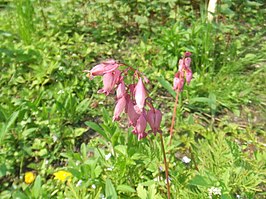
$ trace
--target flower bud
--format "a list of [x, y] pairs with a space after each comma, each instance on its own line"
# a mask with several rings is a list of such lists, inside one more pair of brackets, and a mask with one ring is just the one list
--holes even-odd
[[109, 60], [107, 60], [95, 66], [90, 70], [84, 70], [84, 72], [88, 72], [87, 77], [90, 77], [88, 78], [93, 79], [94, 76], [101, 76], [105, 74], [105, 73], [109, 73], [117, 69], [120, 65], [115, 60], [111, 59]]
[[156, 133], [160, 131], [160, 124], [162, 119], [162, 115], [161, 111], [153, 108], [154, 109], [149, 110], [147, 114], [147, 121], [149, 124], [152, 130], [151, 130], [154, 134], [155, 136], [156, 134]]
[[135, 97], [136, 103], [135, 107], [134, 107], [137, 113], [141, 113], [143, 110], [145, 104], [146, 96], [146, 91], [143, 83], [141, 78], [139, 78], [138, 82], [135, 88]]
[[124, 96], [120, 98], [120, 100], [119, 98], [115, 107], [113, 119], [113, 121], [117, 121], [120, 120], [120, 116], [121, 114], [124, 110], [126, 106], [126, 99]]

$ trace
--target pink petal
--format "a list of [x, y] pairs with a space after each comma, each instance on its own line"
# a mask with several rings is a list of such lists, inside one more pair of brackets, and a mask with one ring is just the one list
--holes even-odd
[[147, 122], [145, 118], [145, 111], [143, 111], [143, 112], [138, 119], [136, 125], [133, 130], [133, 133], [138, 135], [138, 139], [140, 139], [146, 137], [146, 133], [145, 132], [147, 124]]
[[137, 113], [138, 113], [142, 112], [145, 104], [146, 96], [146, 91], [141, 78], [139, 78], [139, 80], [135, 88], [135, 96], [136, 104], [135, 109]]
[[85, 70], [85, 72], [90, 72], [87, 74], [87, 78], [88, 77], [92, 79], [94, 75], [95, 76], [101, 76], [105, 74], [105, 73], [109, 73], [115, 70], [120, 66], [119, 63], [118, 63], [114, 60], [109, 60], [105, 61], [95, 66], [90, 70]]
[[127, 98], [124, 97], [120, 98], [117, 102], [117, 103], [115, 107], [113, 119], [113, 121], [118, 121], [120, 118], [121, 113], [123, 112], [126, 106], [126, 99]]
[[182, 91], [183, 89], [184, 84], [184, 80], [179, 70], [175, 75], [173, 85], [173, 89], [177, 91]]
[[109, 95], [112, 91], [116, 84], [120, 78], [120, 76], [121, 72], [119, 70], [115, 70], [115, 71], [107, 73], [106, 72], [103, 76], [103, 88], [98, 91], [98, 93], [105, 93], [103, 94]]
[[121, 81], [121, 82], [118, 86], [116, 91], [117, 95], [117, 99], [121, 98], [122, 97], [126, 94], [126, 91], [124, 81]]
[[191, 52], [185, 52], [185, 57], [189, 57], [193, 54]]
[[186, 79], [187, 85], [189, 85], [191, 81], [193, 75], [191, 70], [189, 69], [187, 70], [186, 71]]
[[136, 113], [135, 108], [134, 110], [134, 105], [131, 99], [130, 98], [129, 94], [127, 97], [127, 103], [126, 112], [128, 116], [129, 124], [135, 126], [140, 115]]
[[188, 58], [185, 58], [185, 69], [190, 69], [191, 62], [191, 58], [190, 57], [186, 57]]
[[149, 124], [151, 128], [153, 133], [154, 133], [155, 136], [156, 134], [160, 129], [160, 125], [162, 118], [162, 114], [160, 110], [154, 109], [152, 109], [148, 111], [147, 116], [147, 121]]

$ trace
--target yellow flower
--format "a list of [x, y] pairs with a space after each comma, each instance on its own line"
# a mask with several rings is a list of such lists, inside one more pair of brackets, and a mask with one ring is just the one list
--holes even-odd
[[30, 184], [34, 181], [36, 176], [35, 175], [33, 172], [26, 172], [24, 177], [25, 183]]
[[72, 174], [70, 172], [64, 171], [58, 171], [54, 173], [54, 175], [55, 177], [53, 178], [59, 180], [63, 182], [67, 179], [69, 181], [71, 181]]

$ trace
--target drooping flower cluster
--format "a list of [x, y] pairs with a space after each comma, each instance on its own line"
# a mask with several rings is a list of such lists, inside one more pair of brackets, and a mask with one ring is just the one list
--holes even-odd
[[[105, 93], [103, 94], [108, 95], [116, 89], [116, 103], [113, 117], [113, 121], [120, 121], [120, 116], [123, 112], [127, 115], [129, 126], [133, 126], [133, 130], [132, 133], [136, 134], [139, 140], [146, 137], [150, 133], [154, 133], [155, 136], [157, 132], [161, 133], [160, 125], [162, 118], [162, 114], [160, 110], [154, 108], [148, 95], [147, 91], [143, 82], [148, 83], [148, 79], [144, 76], [137, 70], [135, 70], [130, 67], [123, 70], [119, 70], [119, 66], [126, 66], [116, 61], [117, 60], [110, 59], [99, 64], [94, 67], [90, 70], [86, 70], [83, 72], [88, 72], [87, 77], [91, 79], [95, 76], [103, 76], [103, 88], [98, 91], [98, 93]], [[130, 70], [134, 70], [133, 78], [133, 82], [127, 85], [124, 81]], [[151, 129], [147, 132], [145, 131], [148, 123]], [[150, 110], [146, 110], [146, 106], [148, 106]]]
[[189, 85], [192, 78], [192, 71], [190, 67], [191, 61], [191, 57], [190, 59], [191, 54], [190, 52], [186, 52], [183, 58], [179, 60], [179, 67], [178, 71], [175, 75], [174, 78], [173, 87], [175, 91], [177, 91], [181, 92], [183, 89], [185, 81], [186, 80], [187, 85]]

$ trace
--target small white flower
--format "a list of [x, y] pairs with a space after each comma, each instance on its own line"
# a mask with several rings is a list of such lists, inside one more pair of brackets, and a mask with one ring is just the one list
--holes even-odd
[[[168, 176], [169, 184], [171, 183], [171, 178], [169, 177]], [[167, 184], [167, 180], [165, 178], [165, 184]]]
[[60, 90], [56, 93], [59, 94], [63, 94], [64, 92], [64, 90]]
[[153, 179], [156, 183], [157, 182], [162, 181], [164, 179], [160, 176], [157, 177]]
[[49, 161], [47, 160], [45, 160], [45, 165], [48, 165], [49, 163]]
[[78, 166], [80, 163], [80, 161], [76, 161], [75, 165]]
[[59, 138], [55, 135], [52, 136], [53, 142], [56, 142], [58, 139]]
[[76, 185], [76, 187], [77, 187], [81, 186], [82, 182], [82, 180], [79, 180]]
[[106, 199], [104, 195], [105, 194], [100, 194], [100, 198], [102, 199]]
[[114, 168], [114, 166], [109, 167], [107, 169], [108, 171], [112, 171]]
[[215, 195], [221, 195], [221, 188], [217, 187], [210, 187], [212, 188], [208, 188], [209, 196], [210, 199], [212, 199], [212, 196]]
[[183, 162], [187, 164], [192, 160], [186, 156], [185, 156], [181, 159], [182, 161]]
[[112, 155], [110, 152], [109, 154], [105, 155], [105, 160], [109, 160]]
[[63, 70], [65, 68], [61, 66], [60, 65], [59, 70]]
[[241, 199], [241, 196], [237, 194], [236, 197], [237, 199]]
[[96, 189], [96, 185], [94, 184], [93, 183], [91, 187], [93, 188], [91, 189]]

